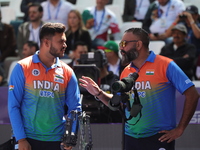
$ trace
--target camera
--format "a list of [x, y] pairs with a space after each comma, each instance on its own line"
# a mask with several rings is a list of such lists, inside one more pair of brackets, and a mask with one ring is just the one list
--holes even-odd
[[186, 19], [188, 17], [185, 15], [179, 15], [179, 18], [182, 19]]
[[[79, 65], [74, 65], [74, 71], [77, 78], [81, 78], [81, 76], [87, 76], [91, 78], [99, 85], [100, 85], [100, 68], [102, 68], [107, 62], [107, 60], [105, 54], [102, 53], [105, 53], [101, 50], [98, 50], [94, 52], [89, 52], [86, 54], [81, 54], [79, 61], [78, 59]], [[88, 91], [84, 88], [80, 86], [79, 86], [81, 94], [88, 95], [90, 95]]]
[[124, 78], [119, 81], [117, 81], [112, 84], [112, 88], [114, 92], [127, 92], [131, 90], [135, 82], [139, 76], [138, 73], [135, 72], [129, 75], [129, 76]]
[[105, 55], [106, 54], [102, 54], [104, 53], [103, 50], [98, 50], [94, 52], [88, 52], [87, 54], [83, 54], [81, 55], [79, 61], [78, 59], [80, 65], [81, 64], [93, 64], [97, 66], [98, 68], [102, 68], [107, 62], [107, 59]]

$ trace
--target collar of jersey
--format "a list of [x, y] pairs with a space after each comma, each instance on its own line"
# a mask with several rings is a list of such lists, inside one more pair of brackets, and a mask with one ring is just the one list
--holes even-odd
[[[39, 58], [38, 56], [39, 52], [38, 50], [33, 56], [33, 63], [42, 63]], [[61, 67], [61, 64], [58, 57], [56, 57], [56, 63], [53, 65], [52, 66], [53, 68], [57, 67]]]
[[[149, 51], [149, 55], [145, 62], [144, 63], [148, 61], [148, 62], [152, 62], [153, 63], [155, 59], [156, 56], [154, 52], [153, 51]], [[134, 66], [133, 62], [131, 62], [131, 67], [134, 67], [135, 69], [135, 64]]]

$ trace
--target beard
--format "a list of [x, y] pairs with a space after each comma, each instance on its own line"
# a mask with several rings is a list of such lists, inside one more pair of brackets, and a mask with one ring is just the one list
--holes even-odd
[[129, 63], [137, 58], [139, 54], [138, 53], [138, 52], [134, 46], [133, 48], [127, 51], [127, 52], [123, 50], [120, 50], [125, 54], [123, 55], [122, 56], [122, 64], [125, 65], [129, 64]]
[[62, 50], [57, 50], [56, 48], [51, 45], [49, 53], [56, 58], [56, 57], [60, 57], [59, 58], [64, 56], [64, 52], [62, 53], [60, 52], [64, 51], [64, 48], [60, 49]]

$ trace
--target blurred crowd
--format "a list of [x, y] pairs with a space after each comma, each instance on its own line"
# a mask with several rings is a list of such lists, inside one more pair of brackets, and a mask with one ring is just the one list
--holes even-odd
[[[200, 20], [198, 7], [193, 4], [186, 6], [183, 0], [124, 0], [124, 11], [120, 18], [113, 11], [105, 6], [112, 5], [114, 0], [95, 0], [96, 4], [83, 10], [76, 9], [77, 0], [22, 0], [19, 8], [24, 14], [23, 18], [18, 18], [16, 22], [17, 26], [17, 30], [12, 24], [8, 24], [1, 22], [2, 18], [7, 16], [2, 16], [0, 10], [0, 86], [6, 86], [9, 81], [9, 73], [13, 68], [17, 62], [19, 60], [34, 54], [40, 47], [39, 35], [40, 29], [45, 22], [56, 22], [63, 23], [66, 27], [67, 47], [65, 51], [65, 55], [62, 59], [67, 59], [72, 61], [68, 63], [72, 68], [80, 63], [81, 54], [86, 54], [92, 52], [98, 52], [102, 54], [103, 63], [99, 70], [100, 70], [101, 88], [110, 93], [112, 92], [111, 85], [114, 81], [118, 80], [121, 72], [125, 66], [121, 65], [120, 51], [118, 45], [122, 35], [118, 20], [122, 18], [123, 22], [141, 22], [144, 29], [149, 32], [150, 41], [164, 41], [165, 45], [160, 51], [160, 55], [162, 55], [173, 59], [191, 80], [200, 80]], [[99, 101], [97, 106], [101, 109], [103, 108], [105, 116], [111, 114], [106, 119], [100, 122], [120, 122], [120, 120], [115, 120], [110, 111], [106, 109]], [[112, 114], [118, 118], [116, 114]]]

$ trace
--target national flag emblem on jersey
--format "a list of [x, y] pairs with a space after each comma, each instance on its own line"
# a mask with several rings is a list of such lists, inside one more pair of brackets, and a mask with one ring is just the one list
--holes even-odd
[[147, 69], [146, 71], [146, 75], [154, 75], [154, 70], [152, 69]]
[[10, 85], [9, 88], [10, 91], [14, 90], [14, 85]]
[[64, 77], [60, 75], [56, 74], [54, 76], [54, 81], [60, 83], [64, 84]]

